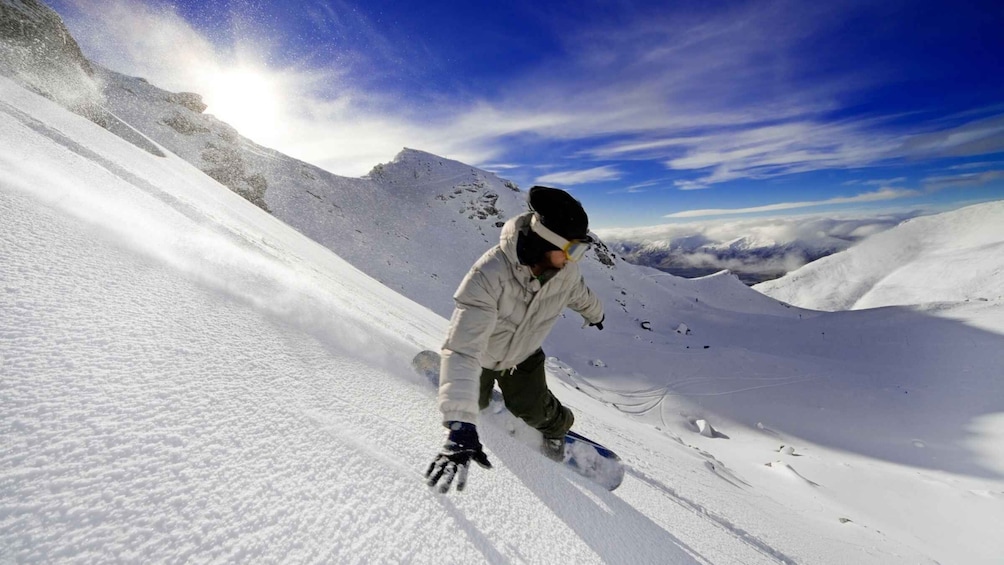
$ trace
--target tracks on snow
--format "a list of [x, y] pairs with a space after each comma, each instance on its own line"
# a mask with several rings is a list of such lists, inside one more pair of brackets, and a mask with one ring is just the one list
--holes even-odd
[[627, 474], [655, 489], [672, 501], [718, 527], [737, 540], [765, 556], [785, 565], [793, 565], [798, 563], [793, 559], [752, 534], [734, 524], [729, 520], [710, 511], [700, 504], [682, 495], [673, 488], [654, 478], [627, 465], [625, 465]]

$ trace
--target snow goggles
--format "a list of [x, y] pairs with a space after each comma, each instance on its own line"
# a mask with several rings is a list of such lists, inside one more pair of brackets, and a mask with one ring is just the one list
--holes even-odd
[[530, 226], [533, 231], [546, 241], [557, 247], [564, 252], [568, 260], [576, 262], [582, 259], [591, 247], [592, 240], [588, 236], [584, 239], [578, 239], [568, 240], [547, 228], [540, 220], [538, 214], [534, 213], [532, 217]]

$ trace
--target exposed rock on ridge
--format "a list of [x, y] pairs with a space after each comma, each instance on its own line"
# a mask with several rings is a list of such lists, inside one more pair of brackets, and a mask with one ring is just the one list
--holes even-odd
[[156, 145], [107, 110], [100, 82], [96, 79], [94, 66], [83, 55], [80, 48], [59, 17], [53, 10], [36, 0], [0, 0], [0, 73], [27, 88], [90, 120], [153, 155], [165, 156]]
[[167, 101], [184, 107], [196, 113], [201, 114], [209, 107], [202, 101], [202, 96], [196, 93], [184, 92], [178, 93], [170, 93], [166, 98]]
[[47, 6], [36, 0], [2, 0], [0, 4], [0, 72], [32, 90], [49, 98], [74, 111], [92, 119], [94, 114], [99, 114], [92, 106], [100, 107], [100, 91], [93, 79], [93, 69], [59, 16]]

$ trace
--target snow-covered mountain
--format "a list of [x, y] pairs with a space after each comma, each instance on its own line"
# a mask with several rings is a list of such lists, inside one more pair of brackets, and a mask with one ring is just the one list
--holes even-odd
[[[527, 210], [525, 192], [509, 180], [465, 164], [414, 149], [403, 149], [392, 162], [376, 165], [365, 178], [341, 177], [257, 144], [239, 135], [233, 128], [207, 113], [197, 94], [166, 92], [138, 78], [124, 76], [92, 64], [110, 113], [302, 233], [333, 250], [381, 282], [448, 317], [452, 309], [452, 292], [469, 267], [487, 248], [497, 243], [500, 226], [508, 219]], [[592, 256], [609, 268], [615, 265], [613, 255], [600, 242]]]
[[986, 311], [991, 317], [997, 316], [1004, 297], [1004, 201], [994, 201], [936, 215], [912, 219], [893, 229], [877, 235], [850, 249], [806, 266], [780, 279], [757, 285], [756, 289], [779, 300], [801, 307], [829, 311], [874, 308], [887, 306], [914, 305], [945, 312], [957, 309]]
[[[412, 149], [404, 149], [393, 162], [377, 165], [366, 178], [344, 178], [251, 142], [211, 115], [206, 115], [197, 95], [169, 93], [138, 79], [95, 67], [107, 104], [113, 114], [234, 191], [412, 299], [434, 306], [437, 312], [449, 314], [452, 292], [443, 293], [442, 283], [455, 286], [466, 270], [459, 269], [459, 263], [423, 260], [428, 248], [449, 252], [450, 256], [472, 263], [487, 247], [497, 242], [498, 229], [505, 220], [526, 210], [525, 195], [511, 182], [470, 166]], [[404, 275], [408, 285], [393, 282]]]
[[690, 278], [704, 276], [728, 269], [748, 285], [776, 278], [803, 265], [848, 247], [846, 242], [839, 247], [819, 248], [790, 243], [784, 244], [770, 243], [765, 245], [745, 237], [725, 242], [710, 241], [698, 234], [672, 240], [648, 242], [610, 241], [611, 249], [633, 264], [652, 267], [678, 276]]
[[[413, 353], [441, 343], [455, 285], [472, 261], [498, 237], [496, 223], [522, 209], [524, 195], [487, 172], [411, 149], [361, 179], [338, 178], [246, 142], [201, 114], [194, 95], [156, 103], [162, 90], [94, 67], [116, 128], [100, 127], [5, 78], [0, 78], [0, 410], [0, 561], [33, 563], [97, 561], [735, 563], [995, 563], [1004, 552], [997, 530], [1004, 519], [1004, 399], [1003, 316], [982, 317], [980, 326], [906, 307], [826, 314], [792, 307], [755, 292], [727, 273], [690, 281], [625, 263], [601, 249], [584, 263], [584, 276], [605, 302], [609, 321], [600, 333], [569, 313], [546, 343], [550, 387], [577, 413], [576, 428], [620, 453], [629, 467], [624, 484], [612, 494], [557, 466], [509, 436], [499, 418], [486, 414], [481, 430], [494, 471], [474, 469], [466, 493], [441, 498], [425, 489], [420, 475], [443, 438], [433, 390], [407, 366]], [[241, 158], [234, 175], [209, 173], [209, 142]], [[220, 182], [256, 176], [266, 183], [254, 205]], [[178, 132], [175, 112], [196, 125], [192, 133]], [[5, 6], [32, 6], [30, 0], [3, 0]], [[701, 419], [717, 431], [701, 435]]]

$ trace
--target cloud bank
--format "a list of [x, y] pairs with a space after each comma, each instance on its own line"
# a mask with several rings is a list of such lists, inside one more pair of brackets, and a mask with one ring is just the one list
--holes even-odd
[[907, 219], [917, 216], [919, 212], [856, 217], [802, 216], [729, 221], [684, 223], [636, 228], [596, 230], [604, 242], [630, 262], [653, 267], [682, 276], [700, 276], [727, 269], [737, 274], [745, 282], [752, 284], [778, 277], [821, 257], [844, 250], [870, 236], [894, 227]]

